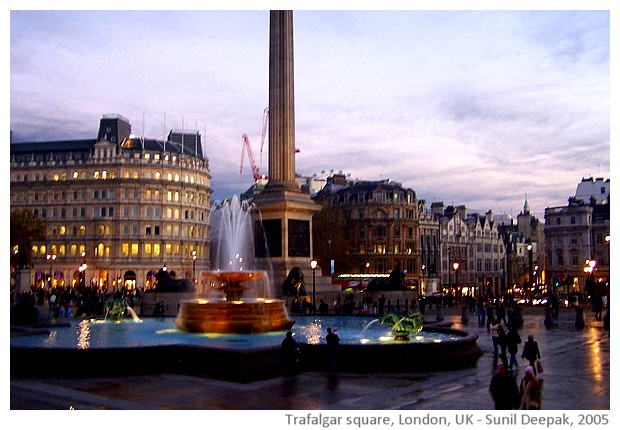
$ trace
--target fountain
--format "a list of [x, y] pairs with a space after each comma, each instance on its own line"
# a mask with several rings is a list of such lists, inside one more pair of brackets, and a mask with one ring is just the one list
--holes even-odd
[[109, 299], [106, 301], [105, 310], [104, 321], [109, 319], [114, 322], [121, 323], [126, 313], [131, 317], [134, 322], [140, 322], [142, 321], [138, 316], [134, 309], [128, 304], [128, 301], [125, 297], [120, 299]]
[[183, 331], [205, 333], [260, 333], [290, 329], [296, 321], [289, 319], [284, 300], [272, 298], [270, 281], [265, 271], [249, 270], [253, 265], [254, 255], [251, 206], [235, 197], [223, 203], [216, 203], [212, 208], [209, 222], [212, 227], [212, 253], [215, 270], [203, 274], [201, 284], [195, 299], [181, 301], [176, 321], [176, 327]]
[[386, 324], [390, 325], [392, 334], [394, 335], [394, 340], [401, 341], [409, 341], [409, 334], [417, 334], [423, 329], [423, 315], [419, 312], [406, 312], [402, 314], [394, 312], [389, 312], [387, 315], [380, 319], [381, 324]]

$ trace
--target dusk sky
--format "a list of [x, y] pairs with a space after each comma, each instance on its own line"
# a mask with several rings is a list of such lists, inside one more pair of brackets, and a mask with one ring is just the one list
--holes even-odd
[[[610, 18], [610, 10], [549, 11], [543, 10], [337, 10], [295, 10], [294, 15], [296, 128], [296, 171], [305, 176], [333, 171], [366, 180], [391, 179], [415, 190], [420, 199], [515, 215], [522, 211], [526, 193], [533, 214], [543, 219], [545, 207], [565, 205], [583, 176], [610, 178]], [[263, 112], [268, 103], [268, 9], [257, 10], [63, 11], [10, 10], [10, 127], [15, 141], [95, 138], [102, 114], [119, 113], [130, 120], [135, 134], [160, 139], [172, 128], [199, 129], [210, 164], [215, 201], [243, 192], [253, 183], [247, 157], [240, 176], [242, 134], [248, 133], [257, 163], [267, 173], [268, 142], [260, 155]]]

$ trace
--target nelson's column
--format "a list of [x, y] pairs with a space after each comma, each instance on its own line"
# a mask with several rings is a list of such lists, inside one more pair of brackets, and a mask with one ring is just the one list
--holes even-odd
[[[255, 255], [266, 267], [270, 264], [273, 270], [274, 288], [285, 279], [289, 271], [297, 265], [307, 273], [313, 256], [312, 237], [312, 216], [321, 209], [307, 194], [301, 191], [295, 180], [295, 120], [294, 97], [293, 11], [270, 11], [269, 50], [269, 145], [268, 170], [269, 180], [263, 192], [254, 196], [254, 202], [260, 211], [262, 221], [255, 217], [256, 246]], [[263, 245], [266, 237], [268, 253]]]

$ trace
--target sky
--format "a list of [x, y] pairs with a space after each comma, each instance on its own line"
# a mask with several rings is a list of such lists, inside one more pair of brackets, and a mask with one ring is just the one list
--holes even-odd
[[[391, 179], [415, 190], [419, 199], [438, 201], [516, 217], [523, 209], [526, 195], [532, 212], [543, 220], [545, 207], [564, 206], [583, 177], [610, 177], [611, 94], [610, 22], [616, 11], [604, 10], [468, 9], [414, 10], [337, 8], [339, 2], [331, 2], [329, 8], [294, 10], [295, 104], [297, 174], [307, 176], [339, 172], [363, 180]], [[118, 10], [42, 10], [36, 6], [6, 11], [10, 20], [10, 127], [14, 142], [26, 141], [95, 138], [102, 114], [117, 113], [130, 120], [134, 134], [161, 139], [171, 128], [198, 129], [202, 137], [212, 176], [213, 201], [246, 191], [253, 182], [247, 156], [241, 171], [242, 135], [248, 133], [257, 165], [264, 174], [268, 169], [268, 141], [260, 152], [264, 109], [268, 107], [268, 8], [208, 10], [131, 10], [131, 1]]]

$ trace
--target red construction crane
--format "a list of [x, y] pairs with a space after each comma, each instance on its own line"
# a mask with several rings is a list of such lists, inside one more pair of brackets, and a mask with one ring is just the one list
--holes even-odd
[[242, 139], [243, 139], [241, 159], [240, 173], [241, 175], [243, 171], [243, 167], [245, 152], [247, 151], [249, 161], [252, 169], [253, 177], [255, 181], [261, 179], [261, 176], [255, 162], [250, 142], [247, 134], [243, 134]]
[[263, 123], [261, 137], [260, 158], [260, 165], [262, 169], [262, 159], [263, 149], [269, 121], [269, 109], [268, 107], [264, 109], [263, 118]]

